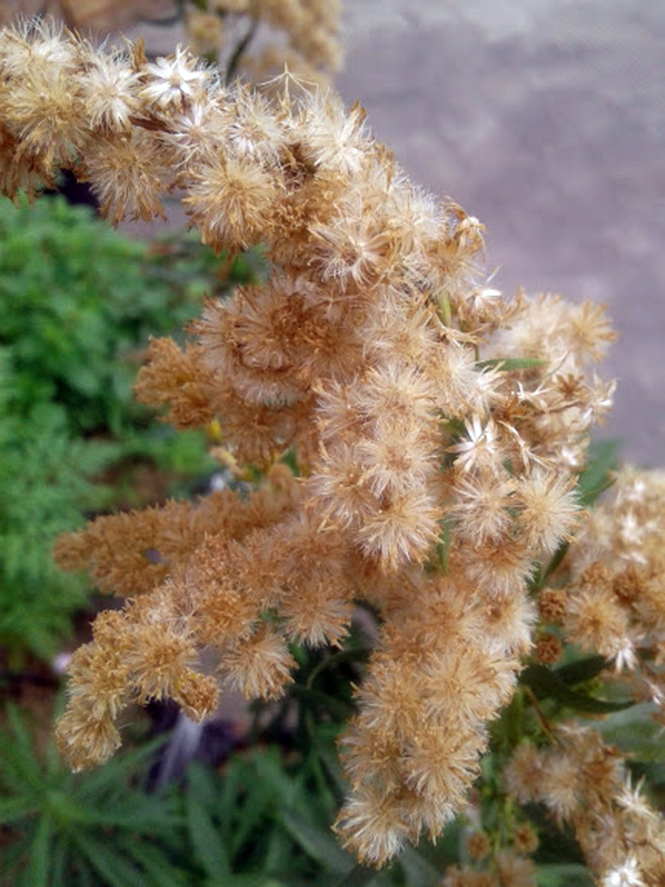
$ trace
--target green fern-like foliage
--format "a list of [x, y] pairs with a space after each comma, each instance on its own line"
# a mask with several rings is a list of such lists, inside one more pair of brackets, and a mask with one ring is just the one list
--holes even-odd
[[118, 468], [142, 462], [169, 476], [196, 476], [208, 468], [204, 442], [198, 434], [175, 435], [135, 402], [131, 389], [147, 338], [180, 329], [197, 311], [203, 292], [219, 293], [232, 282], [252, 277], [251, 265], [241, 260], [231, 267], [185, 236], [150, 245], [109, 229], [85, 207], [73, 207], [57, 197], [31, 206], [0, 201], [0, 534], [0, 647], [7, 649], [10, 666], [19, 664], [27, 651], [43, 659], [52, 657], [85, 595], [83, 580], [59, 575], [51, 561], [51, 547], [57, 535], [81, 525], [84, 514], [131, 499], [131, 490], [105, 487], [94, 482], [110, 470], [115, 482], [124, 475]]
[[151, 335], [160, 335], [180, 328], [196, 311], [202, 291], [210, 287], [215, 268], [208, 251], [164, 246], [160, 250], [108, 228], [85, 207], [72, 207], [59, 197], [29, 207], [23, 203], [16, 208], [7, 199], [0, 202], [0, 297], [3, 313], [0, 343], [8, 349], [13, 373], [11, 397], [12, 407], [20, 412], [30, 411], [36, 402], [55, 402], [67, 412], [67, 422], [72, 431], [89, 432], [101, 429], [116, 431], [146, 414], [131, 399], [131, 387], [136, 369], [136, 354]]
[[82, 508], [89, 507], [99, 500], [100, 492], [89, 479], [119, 453], [115, 444], [92, 444], [71, 436], [58, 409], [41, 403], [23, 417], [2, 419], [0, 435], [0, 495], [2, 503], [0, 510], [0, 642], [10, 654], [10, 665], [19, 665], [25, 647], [44, 659], [56, 651], [59, 638], [67, 633], [72, 612], [84, 603], [85, 589], [82, 578], [65, 576], [56, 570], [51, 557], [52, 542], [59, 533], [77, 526], [82, 520]]

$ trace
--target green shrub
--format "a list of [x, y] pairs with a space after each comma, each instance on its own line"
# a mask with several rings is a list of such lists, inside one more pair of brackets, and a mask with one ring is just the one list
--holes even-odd
[[[51, 547], [57, 534], [78, 527], [85, 513], [123, 502], [138, 505], [142, 497], [131, 490], [131, 467], [146, 463], [165, 475], [163, 487], [174, 477], [195, 476], [209, 469], [202, 435], [195, 433], [179, 435], [159, 423], [133, 399], [132, 385], [148, 336], [178, 329], [195, 313], [205, 291], [221, 292], [230, 280], [251, 278], [253, 268], [244, 260], [226, 264], [189, 238], [167, 239], [153, 246], [109, 229], [86, 208], [71, 206], [59, 197], [30, 206], [0, 201], [0, 302], [3, 317], [0, 334], [0, 644], [9, 650], [10, 664], [17, 665], [27, 650], [44, 659], [52, 656], [69, 625], [72, 612], [85, 601], [83, 581], [61, 575], [51, 563]], [[116, 489], [95, 482], [105, 473], [112, 476]]]
[[[436, 849], [430, 846], [408, 851], [386, 873], [356, 865], [353, 856], [341, 849], [329, 829], [344, 790], [333, 746], [340, 723], [310, 721], [311, 732], [287, 752], [275, 743], [253, 745], [248, 751], [234, 754], [218, 772], [197, 762], [190, 764], [183, 785], [169, 785], [154, 792], [146, 791], [146, 772], [161, 741], [143, 742], [94, 773], [72, 774], [49, 742], [44, 754], [38, 754], [29, 721], [14, 708], [7, 709], [9, 725], [0, 735], [4, 755], [0, 760], [0, 837], [6, 845], [0, 860], [0, 885], [10, 887], [295, 887], [356, 887], [370, 883], [375, 887], [438, 887], [445, 864], [453, 859], [459, 832], [454, 827]], [[304, 718], [321, 698], [299, 701]]]

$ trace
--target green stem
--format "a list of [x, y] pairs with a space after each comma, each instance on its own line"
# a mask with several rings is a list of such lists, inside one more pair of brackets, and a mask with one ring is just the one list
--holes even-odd
[[241, 58], [255, 35], [258, 25], [258, 18], [253, 18], [249, 30], [236, 47], [227, 65], [225, 76], [227, 84], [235, 74]]

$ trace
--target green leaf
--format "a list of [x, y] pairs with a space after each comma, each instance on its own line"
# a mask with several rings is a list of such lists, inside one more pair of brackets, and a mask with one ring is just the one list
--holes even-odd
[[293, 887], [292, 883], [286, 883], [270, 876], [263, 876], [255, 874], [238, 874], [230, 876], [223, 881], [219, 881], [212, 885], [206, 885], [206, 887]]
[[564, 706], [580, 713], [593, 714], [605, 714], [624, 710], [636, 704], [633, 700], [622, 702], [603, 700], [572, 690], [557, 674], [543, 665], [537, 664], [528, 665], [521, 674], [519, 679], [520, 683], [530, 688], [538, 699], [551, 698]]
[[77, 829], [72, 832], [72, 839], [78, 849], [85, 857], [92, 867], [110, 887], [145, 887], [145, 878], [143, 873], [125, 857], [118, 853], [112, 844], [99, 840], [83, 830]]
[[71, 881], [69, 869], [69, 842], [62, 840], [56, 840], [51, 853], [50, 862], [50, 878], [49, 887], [71, 887]]
[[[84, 857], [79, 856], [76, 861], [77, 872], [78, 876], [78, 882], [77, 887], [100, 887], [98, 878], [93, 869]], [[70, 885], [66, 883], [65, 887], [70, 887]]]
[[375, 869], [364, 866], [360, 864], [356, 864], [352, 870], [340, 880], [336, 887], [363, 887], [372, 883], [375, 879], [379, 877], [379, 873]]
[[342, 849], [329, 831], [318, 829], [310, 824], [307, 820], [291, 810], [280, 808], [277, 812], [277, 819], [295, 843], [312, 859], [317, 862], [326, 870], [342, 873], [350, 871], [354, 862], [353, 857]]
[[444, 289], [435, 292], [434, 299], [438, 315], [444, 325], [450, 327], [452, 324], [452, 311], [449, 293]]
[[604, 741], [619, 748], [634, 761], [644, 763], [661, 762], [665, 760], [665, 744], [662, 740], [662, 726], [650, 719], [650, 704], [641, 703], [632, 710], [613, 714], [596, 727], [603, 736]]
[[318, 730], [310, 731], [313, 742], [314, 749], [323, 763], [324, 767], [340, 798], [344, 796], [347, 787], [343, 777], [340, 762], [334, 746], [322, 739]]
[[568, 541], [561, 543], [544, 570], [540, 567], [537, 568], [536, 574], [530, 583], [531, 590], [539, 590], [544, 588], [548, 579], [558, 568], [564, 560], [571, 544]]
[[592, 887], [596, 882], [586, 867], [579, 864], [556, 863], [558, 864], [542, 864], [538, 865], [536, 873], [538, 887], [561, 887], [565, 885], [569, 887]]
[[35, 799], [41, 798], [43, 791], [43, 777], [39, 762], [35, 755], [26, 723], [15, 706], [8, 706], [7, 713], [10, 727], [13, 735], [9, 741], [3, 739], [3, 748], [0, 757], [0, 784], [4, 784], [7, 788], [15, 790]]
[[597, 677], [608, 665], [607, 659], [599, 655], [595, 655], [579, 659], [561, 666], [554, 670], [554, 674], [568, 685], [571, 686], [590, 681]]
[[476, 367], [482, 370], [495, 368], [501, 371], [509, 371], [527, 369], [547, 365], [548, 361], [543, 359], [529, 358], [495, 358], [477, 362]]
[[198, 800], [197, 784], [201, 780], [202, 774], [198, 768], [190, 768], [189, 775], [189, 784], [186, 792], [185, 801], [189, 839], [194, 850], [196, 859], [201, 865], [204, 871], [212, 878], [230, 874], [230, 867], [227, 851], [221, 838], [220, 834], [208, 812]]
[[[337, 783], [334, 777], [326, 776], [327, 769], [319, 751], [316, 741], [314, 739], [312, 750], [306, 759], [306, 769], [313, 777], [318, 805], [321, 811], [322, 819], [327, 823], [334, 818], [343, 796], [343, 791], [338, 798], [331, 787], [331, 783], [337, 789]], [[311, 724], [307, 724], [310, 737], [315, 732]]]
[[[132, 775], [141, 771], [156, 751], [168, 741], [168, 735], [163, 735], [144, 743], [137, 748], [114, 757], [102, 767], [87, 773], [78, 780], [77, 794], [82, 800], [94, 798], [99, 793], [117, 786]], [[155, 806], [159, 806], [161, 803], [155, 795]]]
[[231, 835], [231, 841], [232, 859], [238, 853], [248, 837], [255, 829], [263, 818], [267, 818], [274, 798], [272, 787], [267, 784], [262, 780], [254, 778], [246, 785], [247, 795], [238, 813], [238, 818], [235, 829]]
[[29, 797], [20, 796], [0, 799], [0, 824], [7, 825], [23, 818], [37, 812], [40, 808], [33, 798]]
[[295, 777], [288, 775], [283, 766], [278, 748], [274, 747], [255, 755], [252, 762], [262, 784], [269, 789], [273, 797], [279, 800], [279, 807], [291, 807], [303, 799], [302, 789], [303, 773]]
[[248, 764], [240, 758], [236, 757], [231, 759], [227, 766], [222, 786], [221, 794], [219, 800], [219, 809], [225, 812], [221, 821], [221, 834], [225, 847], [231, 846], [231, 839], [232, 829], [235, 823], [234, 814], [240, 812], [240, 796], [247, 780]]
[[141, 867], [149, 881], [150, 887], [188, 887], [192, 883], [191, 874], [176, 867], [169, 857], [169, 848], [152, 845], [143, 840], [139, 841], [130, 839], [123, 841], [125, 852], [133, 858]]
[[588, 461], [586, 466], [579, 478], [577, 488], [580, 503], [583, 507], [587, 507], [593, 503], [603, 491], [611, 486], [614, 481], [612, 473], [617, 468], [618, 462], [617, 454], [618, 442], [614, 440], [593, 443], [590, 448]]
[[263, 867], [265, 873], [288, 871], [292, 867], [293, 851], [293, 843], [287, 833], [278, 828], [272, 829], [268, 838]]
[[405, 887], [437, 887], [441, 882], [441, 871], [433, 865], [416, 849], [412, 847], [408, 847], [399, 858], [399, 864], [403, 869], [405, 876]]
[[27, 856], [27, 866], [23, 876], [26, 887], [48, 887], [50, 863], [50, 851], [53, 834], [53, 823], [50, 816], [44, 814], [37, 820], [32, 831]]

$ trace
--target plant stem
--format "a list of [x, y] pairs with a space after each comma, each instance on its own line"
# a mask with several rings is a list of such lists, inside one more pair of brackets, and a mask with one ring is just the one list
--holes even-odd
[[255, 35], [258, 25], [258, 18], [253, 18], [249, 30], [236, 47], [227, 65], [225, 75], [225, 79], [227, 83], [231, 80], [235, 73], [241, 58]]
[[523, 688], [531, 703], [544, 731], [550, 740], [558, 746], [562, 748], [562, 743], [553, 731], [551, 726], [548, 720], [544, 714], [535, 695], [531, 689], [525, 684]]

